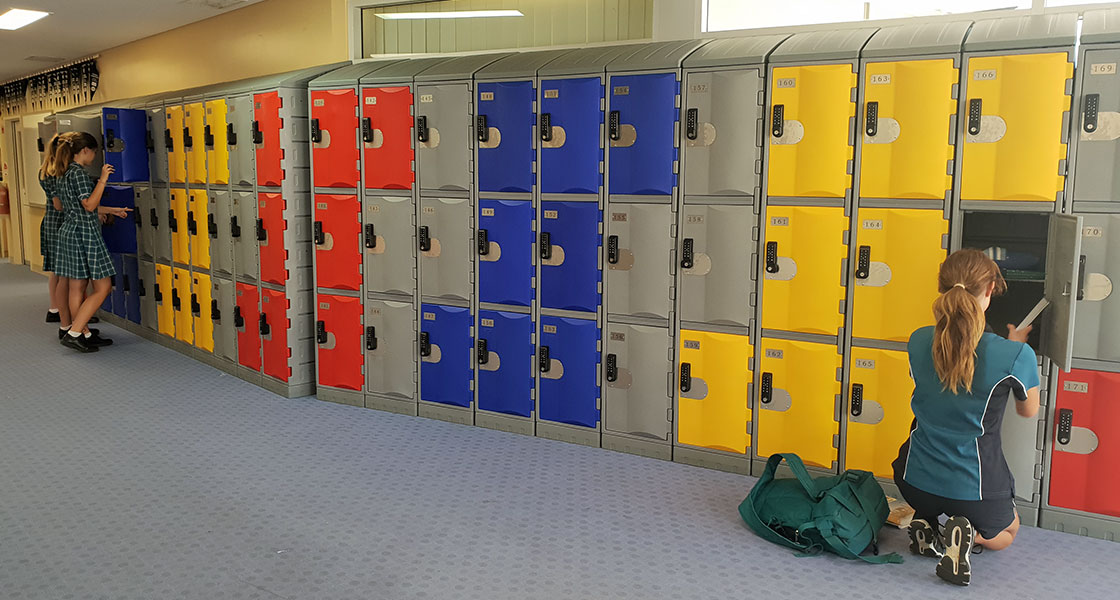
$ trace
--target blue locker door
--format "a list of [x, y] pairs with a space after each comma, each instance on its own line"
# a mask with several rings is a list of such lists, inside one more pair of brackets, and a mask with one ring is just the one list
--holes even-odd
[[534, 89], [531, 81], [479, 83], [475, 132], [478, 148], [479, 190], [484, 191], [513, 192], [531, 193], [535, 177], [532, 166], [535, 118], [533, 113]]
[[472, 395], [471, 384], [473, 378], [472, 359], [473, 343], [470, 335], [471, 317], [469, 309], [431, 304], [422, 304], [420, 351], [422, 364], [421, 371], [421, 400], [465, 407], [471, 406]]
[[[135, 223], [134, 212], [130, 212], [126, 218], [120, 218], [114, 217], [103, 225], [102, 232], [108, 251], [112, 253], [133, 254], [137, 253], [137, 229]], [[135, 199], [132, 187], [118, 186], [106, 186], [101, 202], [103, 206], [134, 208]]]
[[[126, 304], [124, 287], [124, 275], [123, 258], [121, 254], [113, 253], [110, 256], [115, 272], [115, 275], [111, 278], [112, 284], [112, 289], [108, 300], [111, 312], [118, 316], [124, 317], [126, 313]], [[106, 308], [104, 304], [102, 308]]]
[[478, 243], [480, 290], [480, 301], [529, 307], [532, 299], [532, 279], [534, 272], [532, 257], [533, 245], [532, 221], [534, 216], [532, 202], [527, 200], [511, 201], [482, 199], [480, 205]]
[[537, 360], [540, 383], [540, 408], [539, 419], [587, 427], [596, 427], [599, 421], [597, 373], [599, 363], [598, 348], [599, 332], [596, 321], [588, 320], [541, 316], [542, 331]]
[[542, 266], [540, 287], [542, 307], [595, 312], [600, 304], [599, 282], [601, 277], [599, 261], [599, 250], [602, 237], [599, 232], [601, 218], [598, 204], [593, 202], [543, 202], [540, 241], [538, 250]]
[[532, 390], [533, 386], [533, 375], [532, 320], [530, 315], [497, 311], [479, 311], [480, 325], [477, 344], [477, 358], [479, 366], [478, 384], [479, 388], [478, 409], [530, 418], [533, 410]]
[[674, 143], [678, 113], [676, 102], [679, 87], [675, 73], [610, 77], [610, 113], [608, 117], [608, 142], [610, 146], [610, 194], [670, 195], [677, 181], [673, 163], [677, 160], [677, 150]]
[[546, 80], [541, 82], [541, 98], [540, 121], [542, 193], [599, 193], [602, 181], [600, 166], [603, 156], [601, 133], [603, 88], [600, 77], [591, 78]]
[[125, 318], [137, 324], [141, 323], [140, 304], [140, 292], [141, 286], [139, 272], [139, 266], [137, 257], [133, 255], [125, 255], [123, 258], [123, 271], [124, 275], [123, 280], [124, 286]]
[[147, 116], [144, 110], [104, 108], [102, 116], [102, 131], [105, 148], [105, 160], [115, 168], [115, 173], [109, 177], [109, 183], [149, 181], [149, 169]]

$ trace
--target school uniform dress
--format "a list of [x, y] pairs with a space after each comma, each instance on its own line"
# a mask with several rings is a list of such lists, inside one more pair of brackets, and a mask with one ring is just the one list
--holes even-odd
[[40, 252], [43, 257], [43, 270], [53, 272], [55, 269], [59, 232], [64, 220], [64, 213], [56, 209], [52, 199], [58, 196], [58, 182], [57, 178], [49, 176], [38, 180], [47, 197], [46, 211], [42, 220], [40, 230]]
[[59, 183], [59, 196], [64, 208], [64, 221], [59, 233], [60, 238], [56, 260], [56, 272], [59, 276], [75, 279], [86, 279], [97, 280], [115, 275], [115, 271], [104, 241], [97, 212], [86, 211], [80, 202], [89, 197], [95, 188], [93, 180], [77, 163], [71, 163]]
[[934, 367], [933, 352], [934, 327], [924, 327], [914, 332], [908, 343], [910, 368], [915, 387], [911, 403], [915, 417], [909, 438], [902, 446], [893, 467], [895, 481], [907, 502], [915, 509], [915, 517], [935, 524], [939, 514], [967, 517], [981, 535], [990, 539], [1008, 527], [1014, 520], [1014, 480], [1003, 453], [1000, 431], [1007, 403], [1012, 395], [1018, 401], [1026, 401], [1028, 390], [1040, 384], [1036, 354], [1028, 344], [1008, 340], [990, 332], [984, 333], [976, 349], [975, 371], [970, 394], [962, 389], [956, 394], [944, 389]]

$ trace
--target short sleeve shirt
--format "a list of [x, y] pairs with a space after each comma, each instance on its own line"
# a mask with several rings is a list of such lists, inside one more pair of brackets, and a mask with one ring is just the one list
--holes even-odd
[[85, 211], [80, 202], [92, 195], [95, 188], [94, 182], [83, 168], [76, 163], [71, 163], [61, 179], [58, 192], [61, 201], [67, 218], [79, 219], [84, 218], [94, 223], [98, 222], [96, 212]]
[[58, 196], [58, 179], [52, 176], [48, 176], [39, 179], [39, 183], [47, 198], [46, 207], [47, 212], [53, 212], [56, 210], [52, 199]]
[[901, 476], [909, 484], [928, 493], [959, 500], [981, 500], [1013, 497], [1014, 482], [1002, 450], [1000, 431], [1009, 396], [1013, 394], [1017, 401], [1026, 401], [1027, 390], [1039, 386], [1039, 373], [1036, 355], [1029, 345], [1008, 340], [993, 333], [984, 333], [976, 349], [976, 365], [970, 393], [962, 389], [956, 394], [944, 389], [934, 367], [932, 351], [934, 327], [924, 327], [914, 332], [908, 343], [910, 367], [915, 386], [911, 404], [915, 416], [914, 427], [900, 457]]

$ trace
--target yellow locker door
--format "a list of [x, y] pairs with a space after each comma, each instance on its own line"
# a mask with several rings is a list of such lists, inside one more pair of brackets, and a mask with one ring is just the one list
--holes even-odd
[[172, 239], [172, 256], [173, 262], [186, 265], [190, 263], [190, 233], [189, 229], [190, 203], [187, 190], [174, 188], [170, 190], [173, 217], [171, 221]]
[[172, 302], [174, 311], [175, 327], [175, 337], [188, 344], [193, 344], [193, 329], [192, 316], [190, 311], [191, 275], [187, 269], [174, 267], [172, 271], [173, 287], [174, 292]]
[[848, 427], [846, 434], [845, 468], [872, 471], [877, 477], [889, 478], [893, 475], [891, 464], [897, 456], [901, 445], [907, 439], [913, 419], [910, 403], [914, 385], [909, 375], [908, 355], [904, 352], [853, 347], [851, 352], [850, 393], [847, 414]]
[[754, 351], [748, 336], [681, 330], [681, 371], [678, 375], [678, 443], [741, 454], [745, 454], [751, 445], [748, 427], [751, 416], [749, 405], [749, 388], [752, 378], [749, 364]]
[[769, 147], [768, 196], [773, 197], [816, 197], [843, 198], [852, 184], [848, 164], [853, 157], [850, 126], [856, 110], [853, 94], [858, 79], [850, 64], [774, 67], [771, 79], [771, 105], [768, 123], [770, 128]]
[[947, 258], [942, 241], [948, 233], [948, 223], [941, 210], [862, 208], [857, 213], [857, 259], [854, 271], [855, 288], [853, 294], [853, 337], [859, 338], [905, 342], [914, 330], [933, 323], [931, 306], [937, 295], [937, 277], [940, 265]]
[[227, 106], [224, 99], [209, 101], [205, 103], [205, 136], [204, 143], [206, 147], [206, 171], [209, 183], [223, 185], [229, 183], [229, 154], [227, 142]]
[[836, 335], [844, 320], [839, 307], [846, 293], [842, 280], [842, 265], [848, 254], [843, 236], [848, 227], [848, 220], [842, 207], [768, 206], [765, 233], [765, 254], [762, 317], [762, 328], [797, 332]]
[[201, 269], [210, 269], [210, 242], [208, 226], [208, 195], [206, 190], [190, 190], [188, 219], [191, 265]]
[[173, 305], [174, 291], [174, 286], [171, 267], [160, 264], [155, 264], [158, 291], [156, 295], [158, 332], [172, 338], [175, 334], [175, 314]]
[[1066, 92], [1066, 81], [1072, 77], [1073, 67], [1064, 52], [1059, 53], [972, 57], [968, 59], [965, 135], [962, 164], [961, 199], [967, 200], [1043, 201], [1054, 202], [1064, 185], [1064, 177], [1059, 174], [1059, 162], [1066, 158], [1066, 145], [1062, 139], [1063, 125], [1070, 107], [1070, 97]]
[[834, 443], [839, 430], [836, 414], [837, 398], [841, 391], [838, 372], [842, 365], [842, 359], [835, 346], [808, 342], [763, 339], [760, 360], [761, 381], [756, 397], [756, 421], [755, 442], [758, 455], [764, 457], [781, 452], [794, 452], [807, 464], [831, 469], [839, 455]]
[[213, 327], [211, 308], [212, 292], [211, 279], [209, 275], [197, 272], [192, 274], [191, 308], [195, 335], [194, 343], [197, 347], [212, 353], [214, 350]]
[[863, 76], [865, 104], [862, 133], [860, 198], [945, 199], [952, 186], [952, 177], [947, 167], [954, 154], [954, 147], [950, 142], [952, 118], [957, 109], [957, 102], [953, 97], [954, 86], [958, 83], [959, 74], [951, 59], [937, 59], [893, 62], [867, 63]]
[[187, 178], [186, 163], [186, 153], [184, 145], [183, 134], [185, 123], [184, 106], [168, 106], [165, 110], [167, 133], [171, 142], [171, 148], [168, 152], [169, 178], [171, 183], [186, 183]]
[[205, 184], [207, 180], [206, 150], [205, 139], [205, 109], [203, 103], [193, 103], [185, 105], [184, 119], [187, 130], [185, 134], [185, 143], [187, 154], [187, 172], [190, 184]]

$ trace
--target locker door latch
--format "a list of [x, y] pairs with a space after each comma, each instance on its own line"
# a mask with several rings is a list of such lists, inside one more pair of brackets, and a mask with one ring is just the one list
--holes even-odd
[[215, 142], [213, 134], [212, 135], [211, 125], [205, 125], [204, 130], [204, 146], [213, 148]]
[[131, 293], [131, 282], [126, 272], [122, 278], [122, 288], [125, 293]]
[[200, 316], [201, 306], [197, 298], [197, 294], [193, 293], [192, 292], [190, 302], [191, 312], [195, 317]]
[[761, 380], [761, 388], [760, 399], [762, 404], [769, 404], [773, 398], [773, 386], [772, 381], [773, 377], [771, 373], [763, 373]]
[[685, 269], [691, 269], [694, 264], [694, 238], [685, 238], [683, 241], [681, 267]]
[[609, 382], [616, 382], [618, 374], [617, 363], [617, 358], [616, 354], [608, 354], [606, 357], [606, 380]]
[[478, 115], [476, 118], [477, 137], [479, 142], [485, 143], [489, 142], [489, 130], [486, 115]]
[[550, 371], [551, 367], [550, 350], [549, 346], [541, 346], [538, 353], [539, 369], [540, 373], [546, 373]]
[[553, 136], [551, 121], [551, 113], [542, 113], [540, 116], [540, 139], [545, 142], [552, 142]]
[[691, 364], [684, 361], [681, 365], [679, 388], [682, 393], [688, 393], [691, 389]]
[[37, 143], [38, 151], [42, 153], [43, 152], [45, 152], [45, 147], [43, 139], [40, 137], [38, 138], [37, 139]]
[[1083, 130], [1087, 133], [1092, 133], [1096, 131], [1098, 126], [1098, 118], [1100, 98], [1100, 94], [1087, 94], [1084, 99], [1084, 115]]
[[417, 116], [416, 121], [416, 128], [417, 140], [422, 143], [427, 143], [429, 140], [429, 133], [427, 121], [427, 116]]
[[260, 335], [265, 336], [270, 335], [270, 327], [267, 321], [267, 314], [262, 313], [259, 318], [259, 329]]
[[146, 297], [146, 290], [143, 278], [138, 280], [139, 287], [138, 290], [138, 295], [141, 297]]
[[221, 314], [219, 308], [217, 299], [211, 299], [211, 320], [217, 322], [221, 320]]
[[164, 134], [165, 132], [165, 145], [166, 149], [170, 152], [174, 150], [174, 146], [172, 134], [170, 129], [165, 129]]
[[370, 117], [364, 117], [361, 122], [361, 134], [364, 143], [374, 143], [374, 137], [372, 125], [372, 121]]
[[365, 225], [364, 236], [365, 247], [371, 249], [376, 248], [377, 244], [377, 238], [375, 232], [375, 225], [371, 223]]
[[1077, 300], [1084, 300], [1085, 295], [1086, 261], [1086, 256], [1082, 254], [1079, 258], [1079, 266], [1078, 285]]
[[876, 101], [866, 102], [866, 115], [865, 132], [867, 136], [872, 137], [877, 136], [878, 114], [878, 102]]
[[146, 146], [149, 153], [154, 152], [155, 146], [154, 140], [151, 131], [147, 131]]
[[267, 241], [267, 233], [265, 229], [263, 219], [258, 218], [256, 221], [256, 232], [258, 241]]
[[481, 256], [487, 256], [489, 253], [489, 248], [488, 229], [478, 229], [478, 254]]
[[1072, 429], [1073, 409], [1060, 409], [1058, 419], [1057, 440], [1060, 445], [1067, 445], [1071, 442], [1072, 434]]
[[142, 212], [136, 211], [138, 212], [134, 212], [134, 218], [135, 224], [137, 228], [143, 228], [142, 217]]
[[378, 346], [376, 334], [376, 330], [374, 326], [367, 326], [365, 333], [365, 346], [368, 351], [376, 350]]
[[172, 305], [174, 310], [179, 311], [181, 308], [181, 301], [179, 297], [177, 289], [173, 288], [172, 293]]
[[239, 224], [236, 216], [232, 216], [230, 222], [230, 229], [232, 238], [241, 238], [241, 228]]
[[696, 140], [698, 136], [698, 108], [692, 108], [687, 110], [686, 117], [686, 137], [690, 140]]
[[772, 107], [772, 133], [773, 137], [781, 138], [784, 133], [784, 105], [777, 104]]
[[489, 356], [488, 347], [488, 343], [486, 339], [479, 339], [477, 342], [477, 363], [480, 365], [484, 365], [488, 363]]
[[621, 130], [620, 111], [611, 111], [609, 114], [609, 123], [608, 127], [609, 139], [613, 141], [618, 141], [621, 137], [620, 128]]
[[326, 322], [322, 320], [318, 320], [316, 324], [316, 344], [323, 344], [327, 343], [328, 339], [325, 323]]
[[153, 287], [154, 297], [155, 302], [163, 302], [163, 296], [159, 284], [155, 283]]
[[232, 146], [237, 146], [237, 138], [233, 123], [227, 123], [226, 133], [227, 141], [227, 145]]
[[851, 399], [850, 414], [854, 417], [858, 417], [862, 414], [863, 402], [863, 384], [853, 383], [851, 389]]
[[253, 120], [251, 128], [251, 134], [252, 140], [254, 144], [263, 144], [263, 132], [260, 128], [259, 121]]
[[420, 332], [419, 348], [420, 356], [423, 357], [427, 357], [431, 356], [431, 351], [430, 334], [427, 332]]
[[312, 143], [322, 143], [322, 131], [320, 127], [319, 119], [315, 118], [310, 120], [310, 134]]
[[197, 235], [197, 223], [193, 211], [188, 211], [187, 221], [188, 231], [190, 235]]
[[325, 234], [323, 230], [323, 225], [321, 221], [315, 221], [313, 224], [313, 231], [314, 241], [315, 245], [325, 245]]
[[209, 236], [216, 239], [217, 237], [218, 229], [217, 224], [212, 213], [207, 215], [208, 223], [207, 222]]
[[115, 145], [116, 139], [115, 135], [114, 130], [110, 129], [105, 129], [105, 152], [114, 152], [113, 148]]
[[152, 228], [158, 228], [158, 211], [154, 208], [150, 208], [149, 213], [150, 216], [149, 221]]
[[177, 221], [175, 218], [175, 213], [173, 208], [168, 210], [168, 217], [171, 231], [177, 233], [178, 231], [178, 226]]
[[552, 258], [551, 234], [548, 232], [540, 232], [539, 248], [540, 258], [544, 260], [548, 260]]
[[765, 268], [766, 272], [771, 274], [779, 272], [778, 255], [778, 246], [777, 242], [770, 241], [772, 242], [767, 242], [765, 252]]
[[235, 328], [243, 328], [245, 325], [244, 319], [241, 313], [240, 306], [234, 306], [234, 324]]
[[419, 250], [424, 252], [431, 251], [431, 240], [428, 226], [421, 226], [419, 229], [418, 240]]
[[617, 235], [608, 236], [607, 257], [608, 264], [617, 264], [619, 260], [619, 239]]
[[978, 98], [974, 98], [969, 101], [968, 126], [968, 133], [972, 135], [977, 135], [981, 132], [982, 104], [982, 99]]
[[869, 276], [871, 253], [871, 246], [863, 245], [859, 247], [858, 252], [857, 267], [855, 275], [856, 279], [862, 280], [866, 280]]
[[193, 139], [190, 133], [189, 127], [183, 127], [183, 142], [184, 148], [193, 148]]

